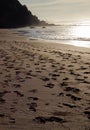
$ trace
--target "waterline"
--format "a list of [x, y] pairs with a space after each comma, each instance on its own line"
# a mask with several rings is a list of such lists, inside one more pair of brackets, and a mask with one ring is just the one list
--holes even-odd
[[19, 32], [26, 36], [30, 39], [36, 39], [48, 41], [52, 42], [68, 44], [81, 47], [85, 47], [90, 48], [90, 26], [84, 26], [86, 25], [82, 26], [84, 25], [80, 26], [82, 25], [78, 26], [80, 25], [76, 26], [48, 26], [44, 28], [42, 27], [36, 27], [32, 28], [28, 27], [20, 29], [18, 29]]

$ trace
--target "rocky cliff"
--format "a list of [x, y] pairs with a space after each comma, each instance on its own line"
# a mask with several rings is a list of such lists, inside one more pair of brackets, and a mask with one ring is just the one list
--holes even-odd
[[29, 11], [25, 5], [21, 5], [21, 3], [17, 0], [0, 0], [0, 28], [12, 28], [25, 26], [32, 25], [39, 25], [41, 22], [36, 16], [32, 15], [31, 11]]

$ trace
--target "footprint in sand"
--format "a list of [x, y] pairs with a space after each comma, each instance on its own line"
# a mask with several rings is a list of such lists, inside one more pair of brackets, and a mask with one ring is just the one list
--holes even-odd
[[66, 87], [64, 90], [64, 91], [71, 92], [79, 93], [80, 91], [80, 89], [71, 87]]
[[36, 112], [37, 103], [34, 102], [26, 104], [28, 105], [30, 110]]
[[4, 92], [0, 92], [0, 104], [5, 103], [5, 99], [3, 99], [3, 96], [7, 93], [9, 93], [9, 91], [2, 91]]
[[46, 117], [40, 116], [37, 117], [33, 120], [37, 122], [37, 123], [44, 124], [48, 122], [53, 122], [62, 123], [66, 122], [64, 118], [59, 117], [55, 116]]
[[22, 93], [18, 91], [14, 91], [15, 94], [16, 92], [17, 96], [23, 97], [25, 95], [23, 94]]
[[78, 107], [74, 104], [70, 103], [63, 103], [63, 105], [69, 107], [69, 108], [73, 108]]
[[13, 87], [18, 88], [22, 87], [21, 86], [20, 84], [13, 84]]
[[85, 74], [90, 74], [90, 71], [86, 71], [86, 72], [83, 73]]
[[0, 114], [0, 118], [4, 118], [5, 116], [5, 114], [1, 113]]
[[62, 92], [57, 95], [58, 96], [64, 96], [64, 93]]
[[45, 103], [46, 106], [50, 105], [50, 103]]
[[29, 90], [29, 92], [33, 93], [37, 93], [38, 90], [36, 89], [31, 89], [33, 90]]
[[15, 118], [10, 118], [9, 121], [9, 123], [15, 124], [16, 120], [15, 122]]
[[45, 77], [40, 78], [44, 81], [49, 81], [50, 79], [46, 77]]
[[49, 84], [45, 85], [45, 87], [52, 88], [54, 87], [54, 84], [52, 83], [47, 83]]
[[88, 117], [86, 118], [90, 119], [90, 110], [86, 111], [84, 111], [84, 114]]
[[60, 87], [67, 86], [68, 86], [68, 83], [66, 82], [62, 82], [61, 84], [60, 82]]
[[15, 113], [17, 110], [13, 107], [10, 108], [11, 112]]
[[75, 95], [70, 94], [66, 94], [66, 96], [70, 97], [72, 100], [77, 101], [83, 99], [79, 97], [78, 97]]
[[39, 99], [36, 97], [28, 97], [29, 100], [32, 100], [30, 99], [37, 101]]

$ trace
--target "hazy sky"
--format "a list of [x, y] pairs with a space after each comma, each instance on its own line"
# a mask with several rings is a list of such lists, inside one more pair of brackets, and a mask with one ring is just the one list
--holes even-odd
[[41, 20], [46, 20], [47, 22], [54, 23], [61, 23], [74, 22], [78, 21], [76, 22], [82, 23], [89, 22], [90, 20], [90, 0], [19, 0], [22, 4], [26, 4], [33, 14], [37, 15]]

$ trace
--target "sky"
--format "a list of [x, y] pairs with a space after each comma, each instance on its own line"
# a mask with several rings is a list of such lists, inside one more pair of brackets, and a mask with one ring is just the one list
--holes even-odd
[[90, 24], [90, 0], [19, 0], [22, 4], [26, 4], [29, 10], [41, 20], [44, 20], [48, 22], [49, 23], [60, 24], [75, 23]]

